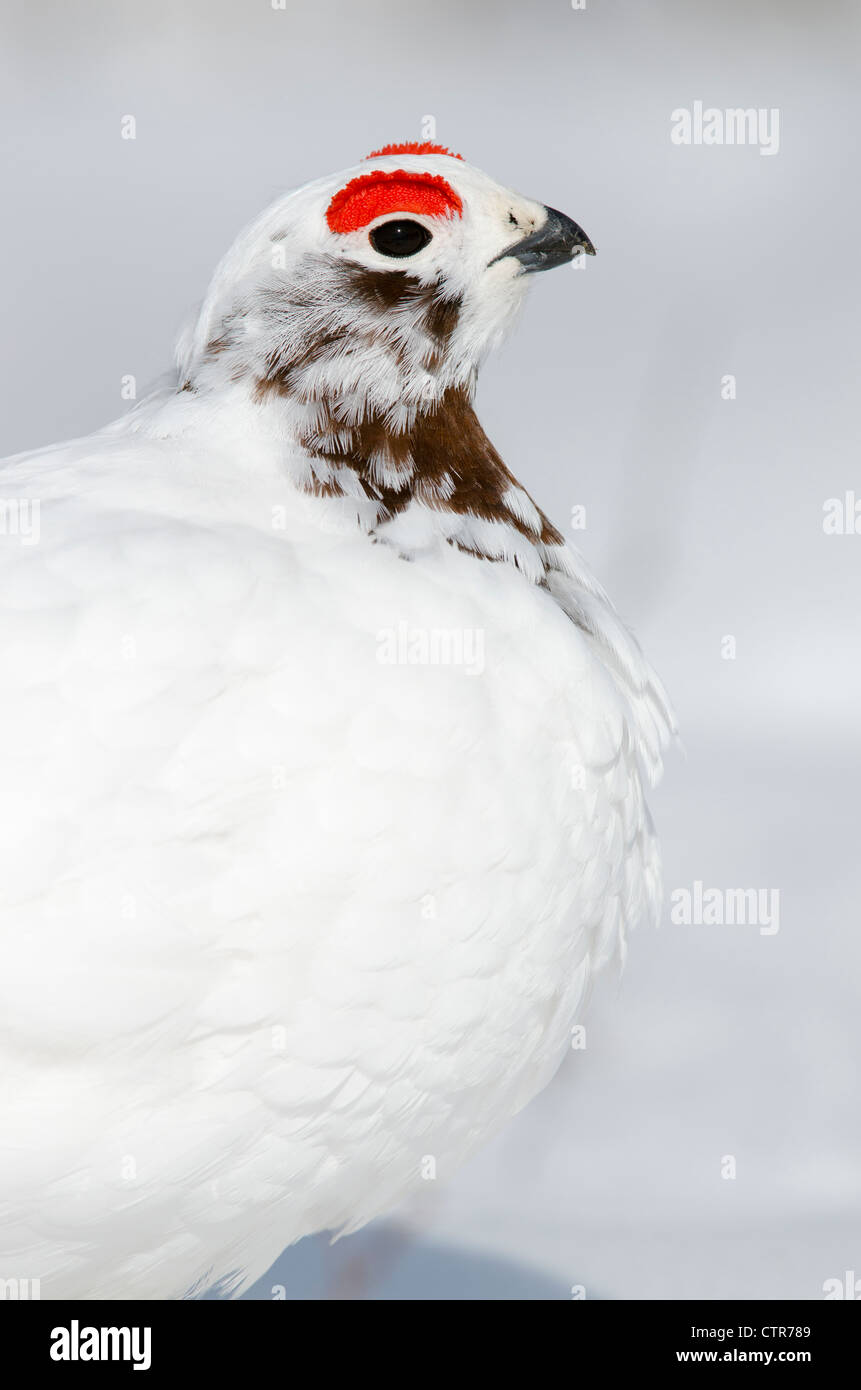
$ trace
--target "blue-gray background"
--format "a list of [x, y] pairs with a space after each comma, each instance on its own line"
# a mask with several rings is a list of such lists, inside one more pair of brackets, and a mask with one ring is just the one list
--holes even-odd
[[[285, 188], [348, 165], [384, 141], [420, 138], [423, 117], [434, 117], [437, 137], [508, 185], [571, 213], [600, 247], [597, 261], [540, 278], [518, 332], [485, 370], [478, 397], [483, 422], [507, 461], [560, 525], [583, 503], [588, 525], [574, 536], [657, 662], [679, 706], [688, 759], [674, 756], [653, 807], [664, 839], [667, 885], [779, 890], [780, 931], [765, 937], [753, 926], [672, 926], [634, 937], [623, 983], [604, 982], [588, 1019], [587, 1050], [573, 1054], [548, 1090], [460, 1174], [369, 1231], [335, 1246], [306, 1242], [254, 1291], [265, 1298], [280, 1281], [289, 1297], [566, 1297], [579, 1284], [590, 1298], [822, 1296], [824, 1281], [861, 1268], [861, 1119], [858, 1101], [858, 852], [861, 536], [824, 534], [823, 503], [861, 486], [856, 420], [861, 12], [848, 1], [590, 0], [578, 11], [566, 0], [320, 0], [273, 9], [270, 0], [46, 0], [32, 6], [3, 4], [0, 84], [2, 336], [0, 454], [88, 431], [121, 412], [120, 378], [133, 373], [141, 390], [169, 364], [174, 335], [203, 292], [213, 265], [241, 225]], [[670, 113], [700, 100], [707, 106], [780, 109], [780, 150], [770, 158], [749, 147], [673, 145]], [[720, 398], [724, 375], [736, 376], [737, 399]], [[137, 139], [120, 139], [123, 116], [135, 116]], [[721, 1178], [722, 1156], [735, 1156], [736, 1179]], [[735, 660], [722, 658], [724, 637], [736, 638]]]

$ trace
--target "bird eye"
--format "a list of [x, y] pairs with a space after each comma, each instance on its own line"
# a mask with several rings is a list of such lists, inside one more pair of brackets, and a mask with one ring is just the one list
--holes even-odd
[[400, 258], [411, 256], [429, 244], [432, 239], [431, 233], [422, 225], [414, 221], [398, 219], [384, 223], [374, 228], [370, 233], [370, 241], [375, 250], [386, 256]]

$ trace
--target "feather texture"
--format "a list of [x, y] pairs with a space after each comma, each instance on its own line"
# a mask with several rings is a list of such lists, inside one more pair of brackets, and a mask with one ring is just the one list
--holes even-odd
[[[623, 951], [628, 928], [657, 914], [660, 870], [642, 779], [656, 776], [671, 721], [661, 687], [601, 590], [506, 469], [466, 495], [464, 470], [497, 468], [481, 444], [466, 458], [454, 433], [447, 440], [451, 466], [432, 478], [417, 435], [449, 390], [469, 393], [480, 357], [522, 292], [512, 267], [494, 266], [484, 303], [443, 256], [382, 305], [355, 289], [369, 253], [326, 243], [325, 208], [355, 170], [287, 198], [231, 252], [184, 348], [177, 382], [98, 435], [4, 463], [3, 496], [40, 499], [39, 545], [0, 545], [0, 639], [6, 659], [0, 702], [0, 925], [1, 1243], [4, 1262], [41, 1275], [43, 1297], [178, 1297], [214, 1284], [236, 1292], [261, 1274], [286, 1244], [316, 1230], [353, 1231], [419, 1184], [428, 1160], [441, 1180], [544, 1086], [564, 1054], [594, 970]], [[513, 206], [526, 224], [541, 213], [448, 155], [399, 154], [378, 161], [446, 174], [464, 201], [464, 227], [443, 234], [487, 241], [493, 216]], [[430, 361], [427, 312], [457, 300], [459, 313]], [[272, 236], [292, 244], [282, 272], [271, 266]], [[512, 233], [500, 220], [495, 246], [482, 246], [476, 267]]]

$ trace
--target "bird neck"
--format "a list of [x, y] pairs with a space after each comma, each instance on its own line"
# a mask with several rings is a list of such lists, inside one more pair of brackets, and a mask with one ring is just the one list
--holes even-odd
[[[288, 461], [288, 470], [298, 487], [319, 497], [356, 498], [371, 505], [374, 533], [383, 539], [414, 530], [417, 517], [423, 518], [422, 532], [435, 531], [463, 549], [486, 555], [505, 549], [504, 534], [514, 533], [528, 546], [560, 545], [563, 538], [518, 483], [483, 430], [472, 405], [472, 384], [447, 387], [420, 407], [393, 409], [331, 395], [321, 397], [309, 412], [265, 384], [256, 390], [262, 408], [281, 410], [297, 448]], [[487, 537], [498, 528], [497, 544], [489, 546]], [[479, 531], [485, 539], [476, 543]]]
[[359, 519], [377, 537], [419, 533], [505, 559], [527, 547], [559, 546], [562, 538], [513, 477], [482, 429], [472, 405], [483, 334], [467, 306], [439, 281], [424, 285], [405, 271], [376, 272], [357, 264], [310, 257], [302, 273], [234, 302], [201, 335], [203, 345], [190, 363], [182, 388], [209, 405], [240, 391], [256, 423], [283, 454], [284, 467], [299, 488], [320, 497], [356, 500]]

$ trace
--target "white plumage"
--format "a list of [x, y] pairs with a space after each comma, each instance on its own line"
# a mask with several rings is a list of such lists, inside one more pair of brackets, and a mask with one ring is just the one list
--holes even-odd
[[[547, 237], [552, 215], [443, 152], [398, 150], [286, 197], [242, 237], [223, 264], [182, 355], [177, 382], [98, 435], [4, 463], [1, 497], [40, 501], [39, 544], [0, 543], [2, 946], [0, 985], [0, 1274], [42, 1278], [42, 1297], [175, 1297], [215, 1282], [239, 1291], [305, 1233], [356, 1228], [417, 1186], [429, 1156], [440, 1180], [544, 1086], [563, 1056], [591, 975], [659, 903], [658, 855], [644, 803], [643, 772], [655, 777], [670, 719], [658, 682], [593, 579], [464, 421], [479, 359], [510, 319], [531, 265], [517, 249]], [[394, 260], [373, 248], [368, 233], [394, 220], [387, 205], [353, 231], [330, 228], [332, 198], [372, 172], [413, 188], [396, 212], [433, 234], [429, 246]], [[444, 214], [419, 206], [430, 179], [443, 179], [462, 205]], [[439, 472], [447, 427], [453, 463]]]

